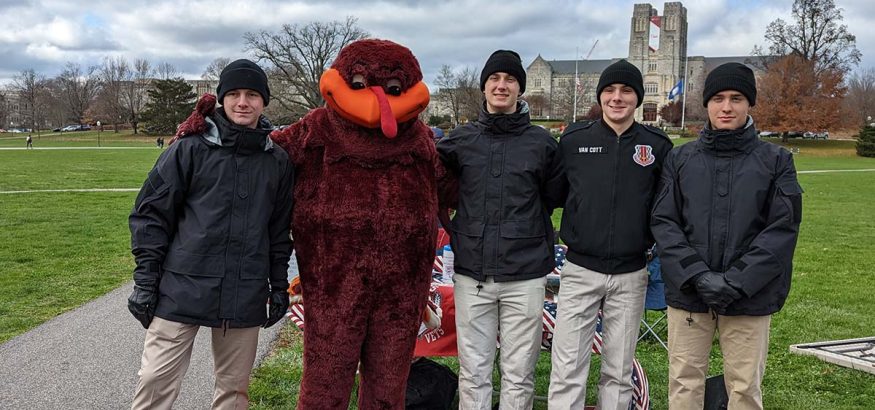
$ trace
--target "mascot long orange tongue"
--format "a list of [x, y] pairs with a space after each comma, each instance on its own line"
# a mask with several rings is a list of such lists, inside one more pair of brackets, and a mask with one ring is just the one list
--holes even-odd
[[[384, 84], [378, 84], [359, 89], [353, 89], [349, 82], [343, 78], [337, 69], [331, 68], [324, 72], [320, 80], [320, 91], [329, 106], [342, 116], [358, 125], [368, 128], [380, 128], [386, 137], [393, 138], [397, 136], [397, 124], [408, 121], [414, 118], [425, 109], [429, 101], [429, 92], [425, 84], [421, 81], [416, 82], [398, 96], [387, 95], [384, 90]], [[377, 79], [385, 81], [387, 78]]]

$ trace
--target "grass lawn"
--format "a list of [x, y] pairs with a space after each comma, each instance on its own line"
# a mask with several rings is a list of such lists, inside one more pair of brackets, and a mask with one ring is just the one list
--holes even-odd
[[[875, 220], [867, 216], [875, 199], [875, 172], [849, 172], [845, 173], [799, 174], [800, 183], [805, 190], [802, 228], [795, 258], [793, 286], [785, 308], [773, 317], [768, 362], [763, 386], [765, 407], [771, 409], [852, 409], [875, 408], [875, 376], [823, 362], [812, 357], [790, 354], [788, 345], [816, 341], [871, 336], [875, 327], [871, 291], [875, 284]], [[282, 334], [280, 347], [254, 372], [250, 394], [254, 409], [294, 409], [301, 373], [302, 333], [288, 323]], [[852, 169], [875, 169], [875, 159], [856, 157], [851, 141], [820, 141], [794, 140], [786, 145], [800, 149], [795, 156], [797, 170]], [[636, 356], [648, 373], [653, 409], [667, 409], [667, 352], [657, 343], [646, 338], [638, 347]], [[536, 372], [536, 395], [546, 396], [550, 369], [549, 353], [542, 353]], [[598, 365], [596, 358], [589, 377], [588, 402], [595, 403]], [[711, 363], [711, 375], [722, 374], [722, 361], [715, 343]], [[457, 371], [456, 358], [437, 359]], [[537, 401], [534, 409], [546, 409], [546, 403]], [[499, 386], [498, 374], [493, 372], [494, 385]], [[559, 215], [554, 215], [554, 223], [559, 226]], [[677, 145], [689, 140], [675, 140]]]
[[[154, 148], [156, 136], [148, 136], [141, 133], [134, 136], [130, 130], [122, 130], [117, 133], [110, 131], [99, 132], [94, 131], [59, 132], [43, 131], [41, 135], [31, 134], [34, 148], [53, 147], [145, 147], [150, 146]], [[0, 149], [9, 147], [22, 148], [26, 146], [26, 133], [0, 133]], [[165, 136], [165, 143], [170, 141], [170, 137]]]
[[[793, 287], [785, 309], [773, 318], [770, 352], [764, 384], [766, 407], [772, 409], [848, 409], [875, 408], [875, 376], [788, 353], [789, 344], [873, 335], [874, 323], [871, 290], [875, 284], [875, 220], [868, 216], [875, 199], [875, 172], [851, 172], [843, 173], [800, 174], [805, 203], [802, 232], [796, 254]], [[128, 217], [136, 192], [55, 192], [51, 193], [0, 194], [0, 343], [103, 294], [130, 280], [133, 264], [129, 249]], [[0, 150], [0, 191], [101, 188], [139, 188], [160, 151], [154, 148], [154, 138], [103, 132], [100, 146], [152, 148], [146, 149]], [[301, 369], [301, 333], [288, 324], [274, 353], [254, 373], [250, 394], [255, 409], [294, 408]], [[852, 169], [875, 169], [875, 159], [855, 157], [851, 141], [797, 141], [788, 144], [799, 149], [796, 160], [797, 170]], [[667, 359], [662, 346], [650, 341], [639, 344], [637, 357], [648, 372], [654, 409], [666, 409]], [[81, 132], [35, 138], [35, 147], [96, 147], [96, 132]], [[545, 395], [549, 373], [549, 357], [544, 353], [538, 365], [536, 394]], [[24, 147], [21, 134], [0, 134], [0, 147]], [[595, 378], [590, 377], [590, 402], [594, 402]], [[714, 355], [712, 374], [719, 373], [720, 360]], [[455, 358], [441, 360], [456, 369]], [[541, 402], [535, 408], [547, 408]]]

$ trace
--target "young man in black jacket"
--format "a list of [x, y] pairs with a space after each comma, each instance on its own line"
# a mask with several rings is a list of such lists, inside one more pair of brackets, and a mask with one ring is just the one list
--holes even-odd
[[546, 276], [554, 267], [553, 229], [550, 214], [561, 202], [562, 176], [556, 142], [547, 131], [530, 123], [529, 108], [519, 97], [525, 90], [526, 76], [518, 53], [500, 49], [490, 56], [481, 73], [481, 88], [486, 99], [477, 121], [459, 127], [437, 143], [438, 152], [447, 169], [459, 178], [459, 198], [456, 213], [450, 226], [455, 260], [454, 292], [460, 369], [459, 373], [460, 409], [492, 409], [492, 372], [499, 327], [501, 331], [501, 407], [509, 409], [531, 409], [533, 400], [534, 368], [539, 356], [542, 333], [542, 318]]
[[572, 124], [560, 138], [560, 150], [568, 184], [568, 193], [563, 212], [560, 234], [568, 249], [561, 279], [556, 325], [552, 349], [552, 369], [548, 401], [551, 408], [573, 409], [584, 408], [586, 384], [599, 305], [603, 304], [602, 328], [604, 345], [599, 386], [598, 405], [601, 409], [627, 409], [632, 398], [632, 367], [647, 285], [646, 252], [653, 243], [649, 228], [650, 209], [665, 158], [673, 144], [661, 130], [635, 122], [635, 111], [642, 103], [644, 91], [642, 75], [636, 67], [625, 60], [620, 60], [603, 70], [597, 86], [597, 97], [603, 112], [601, 120]]
[[669, 356], [669, 409], [702, 409], [705, 383], [714, 333], [718, 332], [724, 364], [725, 379], [730, 409], [763, 409], [761, 383], [765, 366], [771, 315], [781, 309], [789, 292], [793, 257], [801, 220], [801, 188], [798, 183], [792, 156], [787, 150], [758, 138], [749, 110], [756, 102], [756, 84], [752, 69], [737, 63], [727, 63], [714, 69], [706, 78], [702, 97], [710, 118], [701, 137], [672, 151], [666, 161], [659, 193], [653, 209], [652, 228], [659, 247], [668, 308]]
[[[283, 317], [289, 305], [287, 269], [291, 248], [289, 233], [292, 202], [293, 169], [285, 151], [274, 146], [268, 136], [272, 128], [262, 115], [270, 94], [265, 73], [250, 60], [236, 60], [221, 72], [217, 95], [223, 106], [210, 115], [199, 116], [212, 109], [194, 112], [187, 122], [196, 120], [205, 130], [198, 136], [180, 139], [161, 154], [139, 194], [129, 219], [135, 263], [134, 290], [127, 303], [131, 313], [147, 329], [137, 389], [131, 408], [172, 408], [188, 365], [195, 336], [201, 326], [211, 327], [214, 367], [216, 381], [212, 409], [246, 408], [248, 400], [249, 375], [255, 358], [259, 328], [271, 326]], [[270, 301], [269, 315], [265, 306]]]

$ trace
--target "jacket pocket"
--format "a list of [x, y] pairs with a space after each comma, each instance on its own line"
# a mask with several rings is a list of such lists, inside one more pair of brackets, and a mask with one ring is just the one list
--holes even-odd
[[223, 277], [225, 273], [224, 255], [206, 255], [191, 253], [178, 248], [170, 251], [165, 259], [164, 266], [165, 271], [170, 271], [181, 274], [197, 276], [216, 277]]
[[269, 278], [270, 268], [268, 256], [264, 255], [265, 256], [254, 256], [246, 257], [243, 261], [243, 265], [241, 269], [241, 279], [262, 279], [266, 280]]
[[791, 213], [791, 220], [795, 223], [800, 223], [802, 218], [802, 201], [801, 194], [804, 192], [798, 182], [794, 180], [790, 181], [783, 181], [777, 184], [777, 190], [787, 205]]
[[525, 274], [538, 273], [544, 269], [545, 261], [552, 256], [548, 250], [544, 222], [539, 220], [509, 221], [501, 223], [498, 249], [500, 258], [506, 262], [504, 267], [508, 273], [521, 273]]
[[452, 246], [454, 254], [454, 269], [458, 271], [460, 269], [479, 274], [483, 272], [482, 254], [483, 250], [483, 237], [485, 225], [483, 221], [479, 220], [466, 220], [457, 218], [452, 220], [451, 224], [452, 238]]

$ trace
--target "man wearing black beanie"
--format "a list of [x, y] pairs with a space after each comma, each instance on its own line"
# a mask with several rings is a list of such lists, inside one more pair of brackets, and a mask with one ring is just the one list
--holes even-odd
[[728, 409], [763, 409], [761, 384], [766, 362], [771, 315], [781, 309], [789, 293], [793, 257], [801, 220], [802, 199], [791, 152], [776, 145], [759, 139], [749, 111], [756, 101], [756, 82], [753, 71], [741, 63], [728, 63], [713, 69], [706, 78], [702, 96], [710, 118], [700, 138], [673, 150], [665, 161], [663, 177], [653, 210], [651, 227], [659, 248], [668, 307], [669, 369], [669, 409], [699, 409], [703, 408], [705, 383], [714, 334], [718, 333], [729, 400]]
[[553, 229], [549, 214], [561, 204], [562, 177], [557, 143], [544, 128], [531, 125], [528, 104], [519, 98], [525, 89], [526, 74], [518, 53], [499, 49], [488, 58], [481, 73], [481, 88], [485, 98], [478, 120], [461, 126], [437, 142], [437, 150], [446, 168], [459, 179], [458, 203], [450, 228], [455, 259], [454, 291], [460, 371], [459, 375], [460, 409], [491, 409], [493, 366], [499, 327], [501, 331], [501, 406], [511, 408], [531, 408], [533, 403], [534, 371], [540, 352], [545, 278], [555, 265], [553, 251]]
[[128, 300], [128, 309], [146, 330], [138, 383], [131, 409], [171, 408], [177, 396], [189, 362], [194, 339], [201, 327], [211, 328], [215, 383], [212, 408], [246, 408], [250, 375], [255, 357], [260, 327], [272, 326], [284, 317], [289, 305], [287, 269], [291, 251], [289, 232], [294, 176], [293, 167], [285, 150], [275, 147], [269, 137], [272, 128], [262, 115], [270, 95], [264, 72], [250, 60], [236, 60], [223, 70], [217, 90], [222, 107], [216, 107], [216, 98], [208, 94], [202, 96], [189, 118], [178, 127], [177, 138], [161, 155], [140, 190], [129, 218], [132, 251], [135, 260], [134, 289]]
[[650, 208], [661, 173], [663, 161], [673, 145], [661, 130], [637, 123], [634, 119], [636, 108], [642, 104], [643, 82], [640, 70], [625, 60], [620, 60], [603, 70], [598, 83], [597, 95], [603, 114], [600, 120], [575, 123], [568, 127], [560, 139], [560, 150], [568, 186], [560, 232], [561, 238], [568, 247], [559, 295], [557, 319], [552, 348], [552, 369], [548, 400], [550, 408], [581, 409], [585, 407], [586, 383], [599, 307], [602, 303], [603, 342], [608, 348], [603, 351], [598, 396], [599, 409], [626, 409], [632, 399], [632, 367], [648, 279], [645, 256], [653, 241], [648, 228]]

